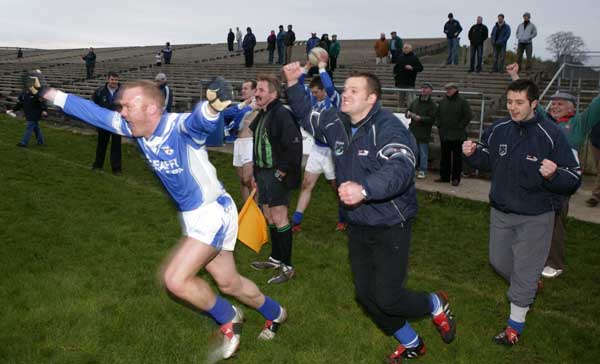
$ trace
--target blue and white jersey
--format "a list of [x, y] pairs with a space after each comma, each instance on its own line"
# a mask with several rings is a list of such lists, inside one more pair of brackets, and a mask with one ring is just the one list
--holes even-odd
[[220, 115], [224, 118], [225, 129], [228, 130], [234, 129], [238, 129], [240, 124], [247, 114], [253, 111], [251, 107], [243, 103], [238, 103], [237, 105], [231, 106], [222, 111]]
[[180, 211], [190, 211], [212, 202], [226, 192], [217, 177], [216, 170], [209, 160], [205, 145], [207, 136], [216, 129], [219, 116], [211, 117], [207, 110], [208, 104], [204, 102], [197, 104], [192, 113], [163, 113], [157, 127], [152, 136], [147, 139], [143, 137], [134, 137], [126, 120], [117, 112], [102, 108], [92, 102], [74, 95], [58, 92], [54, 104], [62, 108], [65, 112], [93, 125], [118, 134], [135, 139], [140, 149], [172, 198]]
[[[319, 69], [319, 75], [327, 95], [324, 100], [320, 101], [312, 94], [309, 86], [303, 83], [307, 72], [304, 68], [303, 73], [299, 79], [299, 83], [303, 85], [306, 93], [310, 98], [313, 111], [317, 112], [321, 112], [332, 107], [333, 107], [339, 110], [341, 105], [341, 99], [340, 95], [336, 89], [330, 76], [325, 69]], [[328, 145], [316, 139], [315, 138], [315, 143], [317, 146], [324, 147]]]

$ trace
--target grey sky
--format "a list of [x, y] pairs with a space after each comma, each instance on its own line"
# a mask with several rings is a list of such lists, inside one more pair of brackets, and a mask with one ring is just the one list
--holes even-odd
[[466, 44], [468, 28], [475, 23], [476, 16], [481, 15], [491, 32], [497, 13], [503, 13], [514, 32], [508, 43], [510, 47], [515, 45], [514, 31], [522, 19], [523, 12], [529, 11], [538, 29], [538, 36], [534, 41], [534, 53], [548, 59], [549, 55], [545, 49], [547, 36], [559, 30], [571, 31], [583, 38], [588, 49], [600, 51], [600, 34], [599, 30], [600, 0], [541, 1], [506, 0], [491, 3], [471, 0], [450, 2], [439, 0], [415, 2], [392, 0], [370, 1], [345, 0], [323, 1], [297, 1], [293, 2], [256, 0], [252, 1], [226, 0], [205, 2], [196, 0], [144, 0], [140, 1], [106, 0], [99, 2], [87, 2], [68, 0], [2, 0], [2, 11], [0, 15], [0, 46], [14, 46], [44, 48], [60, 48], [146, 45], [161, 44], [169, 40], [172, 44], [225, 42], [228, 28], [239, 26], [242, 30], [251, 25], [259, 40], [265, 40], [269, 30], [276, 29], [279, 24], [293, 24], [298, 38], [306, 39], [312, 30], [318, 33], [337, 33], [339, 39], [375, 39], [380, 33], [395, 30], [404, 38], [443, 37], [442, 28], [450, 11], [465, 29], [460, 44]]

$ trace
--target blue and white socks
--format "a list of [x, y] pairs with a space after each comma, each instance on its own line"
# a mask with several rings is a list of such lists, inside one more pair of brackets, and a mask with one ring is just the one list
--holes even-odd
[[419, 336], [409, 324], [407, 321], [404, 326], [395, 332], [393, 335], [405, 348], [413, 348], [419, 346]]
[[523, 330], [525, 325], [526, 315], [530, 307], [522, 307], [518, 306], [511, 302], [510, 307], [510, 316], [508, 322], [508, 326], [512, 328], [520, 334], [521, 334]]

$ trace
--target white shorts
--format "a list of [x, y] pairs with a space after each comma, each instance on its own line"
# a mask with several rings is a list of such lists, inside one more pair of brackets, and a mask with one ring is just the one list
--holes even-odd
[[237, 167], [241, 167], [247, 163], [252, 162], [253, 158], [253, 137], [246, 137], [244, 138], [238, 138], [234, 141], [233, 156], [233, 166]]
[[331, 150], [329, 147], [324, 147], [314, 144], [308, 158], [305, 169], [306, 171], [311, 173], [318, 174], [324, 173], [326, 179], [331, 180], [335, 179], [335, 173]]
[[238, 226], [238, 215], [236, 206], [232, 198], [227, 194], [222, 194], [216, 201], [204, 205], [194, 210], [181, 212], [180, 216], [184, 235], [193, 238], [218, 250], [233, 251], [237, 240]]

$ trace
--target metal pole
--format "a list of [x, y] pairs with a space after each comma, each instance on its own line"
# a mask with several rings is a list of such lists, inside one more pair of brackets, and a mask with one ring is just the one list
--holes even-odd
[[478, 139], [481, 143], [481, 139], [483, 131], [483, 122], [484, 118], [485, 102], [484, 95], [482, 92], [481, 97], [481, 103], [480, 114], [480, 118], [479, 135]]

